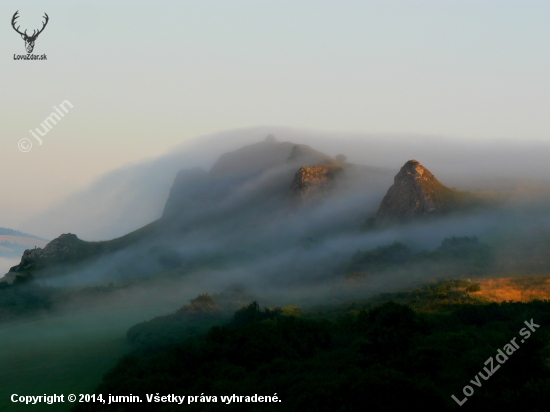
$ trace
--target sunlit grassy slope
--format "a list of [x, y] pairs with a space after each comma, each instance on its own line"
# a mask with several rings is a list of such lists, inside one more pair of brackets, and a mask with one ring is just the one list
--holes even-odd
[[472, 292], [471, 295], [478, 298], [492, 302], [513, 301], [524, 302], [528, 302], [536, 299], [541, 300], [550, 300], [550, 276], [538, 276], [536, 277], [506, 278], [480, 279], [476, 280], [480, 287], [480, 291]]
[[[361, 307], [370, 308], [389, 301], [393, 301], [401, 304], [408, 305], [416, 311], [425, 312], [446, 312], [463, 304], [478, 305], [484, 305], [494, 302], [498, 303], [507, 301], [520, 302], [530, 302], [534, 300], [550, 300], [550, 276], [544, 275], [536, 276], [508, 277], [489, 277], [469, 279], [458, 279], [434, 280], [417, 288], [388, 293], [381, 293], [367, 299], [362, 299], [360, 295], [362, 290], [368, 289], [369, 279], [357, 277], [348, 280], [344, 287], [356, 291], [353, 301]], [[341, 309], [335, 308], [329, 311], [337, 311]]]

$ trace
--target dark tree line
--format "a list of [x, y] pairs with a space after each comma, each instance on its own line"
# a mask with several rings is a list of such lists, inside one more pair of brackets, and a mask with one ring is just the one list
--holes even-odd
[[[237, 311], [227, 325], [213, 327], [202, 337], [180, 342], [153, 354], [138, 352], [125, 357], [105, 377], [95, 393], [118, 395], [141, 395], [145, 402], [139, 404], [117, 404], [109, 406], [94, 404], [78, 404], [74, 411], [162, 411], [181, 410], [182, 406], [169, 403], [146, 403], [144, 394], [218, 395], [218, 403], [194, 403], [183, 406], [190, 411], [355, 411], [365, 409], [377, 411], [399, 411], [414, 408], [443, 411], [544, 411], [550, 403], [550, 371], [548, 366], [550, 329], [550, 303], [537, 301], [530, 303], [508, 303], [484, 305], [462, 305], [446, 313], [417, 313], [407, 306], [389, 302], [368, 310], [344, 310], [332, 321], [313, 316], [285, 316], [281, 309], [261, 309], [257, 301]], [[462, 400], [462, 390], [485, 365], [485, 361], [517, 335], [526, 320], [532, 319], [541, 326], [491, 377], [475, 390], [475, 394], [460, 408], [452, 398], [452, 393]], [[234, 404], [226, 405], [219, 402], [220, 395], [272, 395], [276, 393], [282, 403]]]

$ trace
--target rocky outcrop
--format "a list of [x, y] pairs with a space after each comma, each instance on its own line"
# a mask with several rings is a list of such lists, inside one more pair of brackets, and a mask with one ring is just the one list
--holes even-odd
[[394, 179], [394, 183], [388, 190], [380, 205], [376, 217], [376, 223], [386, 223], [394, 221], [407, 221], [421, 216], [434, 215], [459, 207], [466, 193], [449, 188], [437, 180], [434, 175], [417, 161], [413, 159], [405, 163]]
[[330, 192], [334, 187], [337, 174], [343, 170], [341, 166], [321, 164], [312, 167], [302, 166], [296, 173], [290, 187], [288, 195], [289, 199], [301, 204], [313, 202], [319, 200]]
[[25, 250], [22, 256], [20, 264], [12, 267], [2, 280], [10, 282], [18, 275], [28, 273], [48, 267], [51, 267], [62, 264], [78, 262], [92, 256], [97, 253], [92, 243], [80, 240], [75, 234], [68, 233], [62, 235], [48, 243], [44, 248], [37, 248]]

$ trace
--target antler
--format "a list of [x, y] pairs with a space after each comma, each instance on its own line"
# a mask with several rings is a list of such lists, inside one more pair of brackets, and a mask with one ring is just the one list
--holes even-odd
[[31, 38], [35, 38], [43, 31], [47, 24], [49, 20], [49, 18], [47, 14], [45, 13], [44, 12], [45, 16], [43, 16], [45, 19], [45, 23], [44, 21], [43, 26], [35, 35], [35, 32], [36, 30], [33, 31], [33, 36], [32, 34]]
[[27, 36], [26, 31], [23, 33], [20, 31], [19, 30], [20, 25], [16, 28], [15, 26], [16, 20], [19, 16], [18, 15], [18, 11], [16, 11], [12, 18], [12, 26], [16, 32], [23, 36]]

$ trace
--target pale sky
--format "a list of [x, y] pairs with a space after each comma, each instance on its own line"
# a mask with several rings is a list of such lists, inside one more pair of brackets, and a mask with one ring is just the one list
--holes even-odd
[[[4, 172], [1, 182], [0, 226], [10, 226], [66, 195], [85, 186], [102, 173], [144, 158], [161, 154], [185, 140], [217, 131], [267, 125], [341, 132], [435, 135], [448, 140], [465, 139], [473, 142], [493, 139], [550, 141], [550, 1], [385, 1], [302, 1], [298, 0], [254, 1], [40, 1], [26, 2], [5, 0], [0, 3], [1, 119], [0, 159]], [[33, 54], [47, 54], [47, 61], [14, 61], [13, 54], [25, 54], [24, 42], [9, 24], [17, 9], [22, 29], [39, 29], [44, 11], [51, 19], [37, 40]], [[28, 131], [35, 128], [65, 99], [75, 106], [38, 144]], [[35, 146], [26, 154], [18, 150], [18, 140], [28, 137]]]

